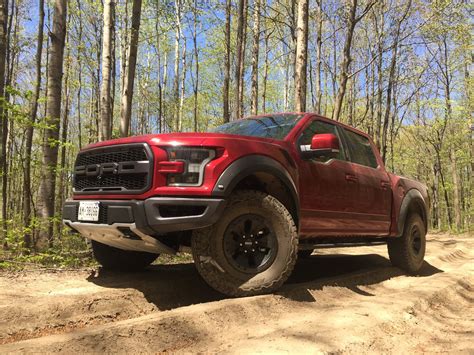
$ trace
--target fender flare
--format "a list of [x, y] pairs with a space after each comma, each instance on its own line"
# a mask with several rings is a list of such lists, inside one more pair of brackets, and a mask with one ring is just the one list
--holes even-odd
[[399, 211], [399, 216], [397, 224], [398, 234], [397, 232], [397, 237], [401, 237], [403, 233], [405, 225], [406, 220], [408, 216], [408, 213], [411, 207], [415, 204], [418, 206], [422, 213], [422, 218], [424, 222], [426, 229], [427, 227], [427, 212], [426, 203], [422, 195], [418, 190], [413, 188], [408, 191], [405, 195], [402, 201]]
[[256, 173], [267, 173], [272, 175], [279, 179], [283, 183], [290, 193], [294, 202], [297, 215], [299, 216], [299, 199], [296, 186], [291, 176], [285, 167], [277, 161], [271, 158], [261, 155], [250, 155], [241, 158], [235, 161], [228, 166], [220, 176], [213, 188], [212, 195], [218, 197], [228, 197], [237, 184], [245, 178]]

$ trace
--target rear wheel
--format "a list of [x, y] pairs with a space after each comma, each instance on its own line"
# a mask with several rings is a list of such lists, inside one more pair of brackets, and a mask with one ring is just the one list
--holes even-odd
[[404, 231], [401, 237], [388, 241], [388, 251], [390, 259], [393, 265], [398, 267], [411, 274], [416, 274], [421, 268], [423, 264], [426, 247], [426, 231], [422, 218], [417, 214], [412, 214], [407, 219], [404, 227]]
[[239, 191], [230, 197], [222, 217], [214, 226], [194, 231], [192, 241], [192, 248], [193, 256], [198, 272], [209, 285], [221, 293], [231, 296], [247, 296], [272, 292], [279, 288], [286, 280], [292, 272], [297, 256], [297, 249], [298, 237], [296, 227], [292, 217], [286, 208], [274, 197], [258, 191]]
[[109, 246], [92, 240], [93, 253], [95, 258], [105, 269], [125, 271], [137, 271], [142, 270], [152, 263], [159, 255], [145, 252], [124, 250]]

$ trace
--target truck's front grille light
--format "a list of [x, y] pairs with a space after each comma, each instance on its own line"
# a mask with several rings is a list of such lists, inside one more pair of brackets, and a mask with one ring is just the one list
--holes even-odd
[[182, 161], [184, 164], [184, 172], [179, 174], [172, 173], [167, 175], [167, 182], [168, 186], [200, 186], [203, 181], [205, 167], [211, 160], [215, 158], [216, 154], [213, 149], [186, 147], [171, 147], [166, 149], [168, 153], [168, 157], [169, 161]]

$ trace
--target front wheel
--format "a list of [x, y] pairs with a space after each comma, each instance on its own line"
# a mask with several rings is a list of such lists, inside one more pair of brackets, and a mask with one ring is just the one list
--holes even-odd
[[291, 273], [297, 258], [298, 235], [295, 224], [291, 215], [285, 207], [274, 197], [258, 191], [237, 191], [230, 197], [221, 219], [214, 226], [194, 231], [192, 241], [192, 253], [198, 272], [209, 285], [221, 293], [231, 296], [248, 296], [273, 292], [283, 284]]
[[94, 258], [106, 269], [125, 271], [138, 271], [144, 269], [154, 261], [160, 254], [156, 254], [145, 252], [123, 250], [100, 243], [94, 240], [91, 240]]
[[390, 260], [394, 266], [398, 267], [411, 274], [416, 274], [421, 268], [423, 264], [426, 247], [426, 231], [422, 218], [417, 214], [411, 214], [407, 219], [404, 228], [403, 235], [388, 242], [388, 252]]

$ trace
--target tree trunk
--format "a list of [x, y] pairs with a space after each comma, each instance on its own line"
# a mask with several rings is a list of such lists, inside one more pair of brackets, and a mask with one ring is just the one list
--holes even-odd
[[239, 95], [240, 109], [241, 117], [245, 116], [244, 105], [244, 96], [245, 88], [244, 84], [245, 70], [245, 64], [247, 44], [247, 31], [248, 25], [247, 27], [248, 17], [248, 1], [250, 0], [245, 0], [243, 24], [242, 53], [242, 59], [240, 63], [240, 82], [239, 86], [240, 90]]
[[[461, 210], [459, 194], [459, 180], [457, 168], [457, 164], [455, 151], [453, 147], [450, 148], [451, 171], [453, 182], [453, 199], [454, 221], [457, 230], [461, 230], [462, 226]], [[452, 119], [451, 89], [451, 75], [449, 65], [449, 56], [447, 40], [445, 36], [443, 39], [443, 51], [444, 73], [443, 71], [445, 98], [445, 117], [446, 123]], [[449, 214], [449, 205], [447, 204], [450, 228], [452, 224], [452, 220]], [[447, 200], [447, 193], [445, 189], [446, 202]]]
[[99, 141], [111, 139], [111, 123], [112, 119], [111, 102], [111, 76], [112, 54], [112, 42], [114, 27], [113, 11], [115, 5], [114, 0], [104, 0], [102, 48], [102, 81], [100, 93], [100, 117], [101, 115]]
[[242, 88], [240, 87], [242, 83], [244, 54], [244, 42], [245, 44], [244, 36], [245, 16], [247, 0], [239, 0], [238, 6], [237, 33], [237, 40], [235, 74], [234, 109], [234, 115], [233, 119], [237, 119], [241, 118], [242, 114], [242, 109], [241, 96]]
[[37, 45], [35, 61], [35, 68], [36, 72], [35, 85], [29, 115], [30, 122], [26, 131], [25, 155], [24, 170], [23, 193], [23, 220], [26, 231], [24, 235], [25, 248], [30, 248], [32, 240], [32, 233], [30, 229], [32, 213], [31, 208], [32, 201], [31, 180], [31, 158], [33, 138], [34, 128], [34, 124], [36, 121], [38, 107], [38, 103], [41, 87], [41, 69], [44, 29], [44, 19], [45, 15], [44, 8], [44, 0], [39, 0], [38, 9], [39, 7]]
[[100, 127], [100, 99], [101, 84], [100, 80], [101, 74], [101, 52], [102, 34], [102, 30], [99, 25], [93, 22], [94, 33], [95, 35], [94, 42], [96, 58], [95, 64], [95, 73], [93, 74], [94, 84], [94, 103], [93, 101], [94, 114], [93, 116], [95, 121], [94, 124], [94, 142], [97, 142], [99, 140], [101, 128]]
[[[285, 66], [284, 71], [285, 82], [284, 89], [284, 110], [286, 113], [289, 109], [289, 104], [290, 76], [290, 67], [291, 63], [290, 60], [290, 56], [287, 56], [284, 63]], [[281, 51], [284, 52], [284, 51], [285, 50]]]
[[224, 123], [229, 122], [230, 120], [230, 108], [229, 95], [230, 77], [231, 57], [230, 59], [231, 37], [231, 0], [226, 0], [226, 11], [225, 34], [225, 46], [224, 69], [223, 96], [223, 119]]
[[127, 69], [127, 61], [129, 46], [129, 1], [125, 1], [123, 6], [124, 8], [123, 22], [120, 33], [121, 38], [120, 45], [120, 61], [121, 65], [120, 72], [120, 86], [121, 96], [125, 89], [125, 81]]
[[433, 174], [434, 178], [433, 182], [432, 197], [433, 195], [432, 202], [433, 226], [436, 230], [437, 229], [441, 228], [441, 220], [439, 204], [439, 171], [440, 169], [436, 160], [433, 166]]
[[163, 112], [161, 124], [161, 133], [165, 133], [165, 128], [167, 132], [171, 126], [168, 122], [168, 125], [166, 122], [167, 113], [165, 101], [167, 89], [168, 75], [168, 52], [165, 52], [164, 62], [163, 75], [162, 96], [163, 106]]
[[[376, 114], [375, 131], [374, 133], [375, 143], [379, 151], [381, 151], [382, 120], [383, 100], [383, 63], [384, 31], [385, 33], [384, 26], [385, 20], [383, 8], [382, 4], [382, 10], [380, 13], [380, 25], [377, 17], [377, 13], [374, 17], [375, 25], [375, 29], [377, 36], [377, 53], [378, 57], [376, 67], [377, 65], [377, 85]], [[375, 80], [375, 74], [374, 77]]]
[[111, 17], [112, 25], [111, 32], [112, 30], [112, 44], [111, 57], [112, 55], [111, 61], [112, 69], [111, 73], [112, 77], [111, 88], [110, 110], [111, 109], [109, 130], [111, 139], [113, 135], [114, 123], [114, 111], [116, 96], [116, 80], [117, 76], [116, 63], [116, 32], [115, 28], [116, 16], [116, 11], [115, 6], [112, 9]]
[[173, 87], [174, 95], [174, 130], [179, 131], [179, 78], [179, 58], [180, 60], [179, 52], [179, 48], [181, 36], [181, 0], [176, 0], [175, 4], [176, 18], [175, 40], [174, 57], [174, 89]]
[[255, 0], [254, 3], [253, 43], [252, 64], [251, 94], [251, 113], [256, 116], [258, 112], [258, 76], [259, 54], [260, 30], [260, 0]]
[[[2, 99], [0, 102], [0, 118], [2, 122], [0, 129], [1, 142], [2, 142], [0, 154], [3, 160], [6, 160], [6, 153], [4, 150], [4, 146], [3, 142], [6, 142], [7, 136], [8, 123], [5, 117], [5, 87], [7, 47], [7, 40], [8, 42], [7, 33], [8, 9], [8, 0], [0, 0], [0, 98]], [[4, 210], [6, 207], [5, 202], [6, 198], [3, 194], [3, 189], [2, 191], [2, 218], [5, 219], [6, 210]], [[6, 236], [7, 231], [6, 228], [6, 220], [4, 220], [2, 224], [2, 236]], [[3, 182], [6, 178], [6, 171], [2, 176], [2, 185], [3, 187]], [[3, 172], [3, 163], [1, 168]]]
[[[6, 108], [2, 108], [1, 113], [2, 129], [0, 169], [2, 177], [2, 213], [1, 218], [4, 232], [7, 232], [8, 224], [7, 226], [9, 208], [8, 205], [8, 179], [10, 175], [9, 172], [9, 161], [8, 152], [11, 151], [11, 134], [10, 134], [13, 121], [10, 123], [9, 116], [9, 110]], [[14, 60], [15, 52], [11, 50], [16, 44], [15, 39], [12, 39], [12, 31], [13, 19], [18, 13], [15, 14], [15, 3], [14, 0], [11, 4], [10, 15], [8, 18], [8, 8], [6, 17], [7, 21], [6, 30], [5, 57], [6, 63], [5, 70], [6, 72], [3, 83], [5, 89], [11, 86], [12, 80]], [[10, 102], [10, 92], [7, 91], [2, 95], [4, 104], [8, 105]], [[15, 26], [14, 38], [16, 38], [16, 33], [17, 26]], [[9, 247], [5, 241], [4, 248]], [[10, 137], [10, 145], [8, 143]], [[5, 5], [8, 7], [8, 3]]]
[[[82, 51], [78, 48], [78, 56], [77, 60], [78, 72], [78, 79], [77, 102], [77, 113], [78, 135], [78, 141], [79, 149], [82, 149], [82, 128], [81, 105], [82, 83]], [[78, 40], [80, 46], [82, 46], [82, 41], [83, 27], [82, 18], [80, 15], [78, 21], [79, 21]], [[77, 0], [77, 4], [79, 13], [81, 13], [81, 0]]]
[[42, 249], [52, 242], [53, 223], [52, 219], [55, 215], [56, 173], [56, 169], [58, 158], [59, 121], [61, 113], [61, 96], [63, 69], [63, 62], [66, 27], [67, 5], [67, 0], [55, 0], [54, 6], [53, 23], [52, 31], [50, 35], [51, 40], [50, 53], [50, 66], [48, 70], [48, 94], [47, 101], [48, 109], [45, 121], [49, 127], [45, 131], [45, 141], [43, 145], [43, 169], [39, 203], [41, 206], [40, 211], [40, 215], [47, 228], [42, 228], [39, 234], [36, 243], [37, 249]]
[[387, 144], [387, 138], [389, 121], [391, 109], [392, 97], [392, 91], [395, 84], [395, 80], [396, 68], [398, 56], [399, 38], [400, 38], [401, 26], [403, 22], [407, 16], [411, 6], [411, 0], [408, 0], [404, 13], [398, 21], [395, 33], [395, 36], [392, 48], [392, 55], [389, 73], [388, 83], [386, 97], [386, 105], [383, 125], [382, 138], [382, 147], [381, 151], [382, 159], [384, 163], [386, 162]]
[[194, 132], [198, 132], [198, 100], [199, 78], [199, 53], [197, 41], [197, 33], [198, 11], [198, 0], [195, 0], [194, 7], [194, 33], [193, 38], [194, 46], [195, 68], [195, 77], [193, 91], [194, 89], [194, 99], [193, 120], [193, 128]]
[[449, 228], [451, 228], [452, 224], [452, 220], [451, 207], [445, 180], [442, 167], [441, 158], [441, 147], [439, 144], [438, 146], [435, 150], [436, 158], [437, 169], [438, 168], [437, 172], [439, 175], [441, 183], [442, 189], [443, 187], [443, 193], [446, 206], [447, 217]]
[[450, 148], [451, 171], [453, 183], [453, 197], [455, 225], [458, 232], [462, 229], [462, 219], [460, 199], [459, 189], [460, 183], [458, 173], [457, 163], [457, 159], [456, 154], [454, 148]]
[[307, 66], [308, 26], [308, 0], [298, 0], [298, 13], [296, 35], [297, 39], [296, 48], [295, 80], [295, 111], [300, 112], [306, 111], [306, 102], [307, 80]]
[[186, 68], [186, 55], [187, 51], [186, 44], [186, 40], [187, 39], [183, 38], [182, 61], [182, 67], [181, 86], [181, 90], [179, 102], [178, 113], [178, 127], [177, 131], [180, 132], [182, 131], [183, 119], [183, 108], [185, 96], [185, 90]]
[[128, 49], [127, 70], [124, 80], [124, 90], [122, 94], [121, 107], [121, 112], [120, 133], [121, 137], [125, 137], [129, 135], [131, 118], [133, 93], [135, 76], [137, 57], [140, 24], [142, 0], [133, 0], [131, 32], [129, 50]]
[[317, 0], [317, 6], [318, 4], [317, 13], [317, 27], [316, 50], [316, 79], [315, 77], [316, 83], [316, 92], [315, 96], [316, 102], [314, 107], [314, 111], [319, 114], [321, 114], [322, 87], [321, 81], [322, 59], [322, 43], [323, 19], [322, 4], [323, 0]]
[[[66, 35], [66, 46], [67, 50], [65, 59], [66, 65], [64, 78], [65, 98], [64, 103], [63, 116], [61, 125], [62, 129], [60, 154], [59, 173], [58, 175], [60, 179], [58, 189], [58, 199], [56, 207], [59, 212], [64, 202], [65, 194], [65, 188], [68, 181], [66, 167], [66, 158], [68, 135], [70, 104], [70, 94], [69, 81], [71, 60], [69, 50], [69, 35]], [[58, 233], [61, 229], [61, 221], [57, 220], [56, 223], [55, 229]], [[67, 23], [70, 24], [70, 16]]]
[[[263, 78], [262, 83], [263, 87], [262, 92], [262, 103], [261, 108], [263, 113], [266, 113], [266, 109], [267, 89], [267, 80], [268, 76], [269, 60], [269, 51], [270, 53], [269, 44], [269, 39], [270, 33], [266, 33], [265, 35], [264, 48], [265, 55], [264, 66]], [[266, 31], [268, 31], [268, 28], [266, 28]]]
[[[162, 60], [160, 47], [161, 40], [160, 33], [161, 31], [159, 27], [158, 21], [156, 21], [155, 24], [156, 47], [157, 61], [157, 73], [158, 95], [158, 110], [157, 123], [158, 133], [162, 133], [163, 111], [163, 94], [162, 75], [161, 66]], [[157, 7], [156, 15], [158, 18], [159, 12]]]
[[351, 53], [352, 41], [355, 27], [360, 20], [365, 16], [377, 0], [373, 0], [368, 3], [360, 16], [356, 16], [358, 3], [358, 0], [351, 0], [348, 23], [347, 24], [347, 29], [343, 51], [343, 59], [341, 65], [339, 79], [339, 85], [334, 106], [333, 119], [339, 121], [344, 97], [346, 90], [347, 82], [349, 78], [349, 70], [352, 60]]
[[351, 5], [349, 17], [343, 51], [343, 57], [340, 70], [339, 81], [339, 85], [335, 102], [334, 110], [332, 118], [337, 121], [339, 120], [342, 107], [342, 105], [346, 90], [346, 87], [349, 75], [349, 68], [352, 60], [351, 53], [351, 49], [353, 36], [356, 23], [356, 13], [358, 0], [352, 0]]

